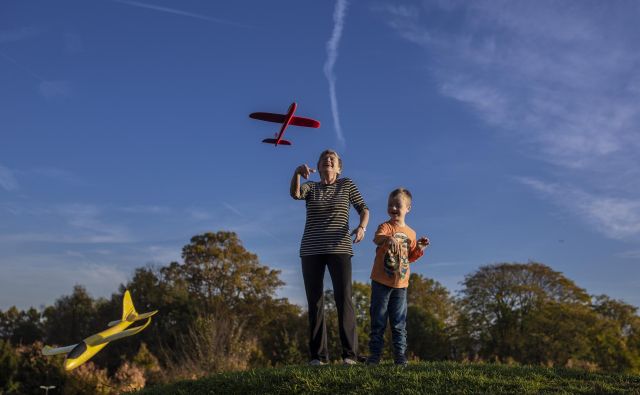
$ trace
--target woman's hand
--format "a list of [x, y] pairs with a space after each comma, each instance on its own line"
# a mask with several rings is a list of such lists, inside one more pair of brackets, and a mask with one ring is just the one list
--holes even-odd
[[365, 234], [365, 229], [361, 226], [359, 226], [350, 233], [352, 234], [350, 235], [355, 236], [353, 242], [353, 243], [357, 243], [361, 241], [364, 238]]
[[308, 165], [304, 164], [297, 167], [295, 172], [301, 176], [305, 179], [308, 179], [309, 175], [316, 172], [316, 170], [307, 166]]

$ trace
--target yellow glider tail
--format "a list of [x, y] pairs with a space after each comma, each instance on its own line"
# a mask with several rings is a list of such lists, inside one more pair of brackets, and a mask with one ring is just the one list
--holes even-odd
[[128, 290], [126, 290], [123, 298], [123, 302], [122, 321], [134, 321], [128, 317], [133, 317], [137, 316], [137, 313], [133, 304], [130, 293]]
[[[158, 312], [158, 309], [150, 312], [139, 314], [136, 310], [133, 304], [130, 293], [126, 289], [123, 299], [123, 303], [122, 322], [126, 321], [131, 323], [148, 318], [152, 316]], [[143, 328], [147, 326], [150, 321], [145, 324]]]
[[130, 293], [127, 289], [124, 294], [123, 300], [122, 319], [109, 322], [108, 325], [110, 327], [114, 326], [123, 322], [128, 322], [130, 323], [147, 318], [157, 313], [157, 310], [141, 314], [138, 314], [133, 304]]

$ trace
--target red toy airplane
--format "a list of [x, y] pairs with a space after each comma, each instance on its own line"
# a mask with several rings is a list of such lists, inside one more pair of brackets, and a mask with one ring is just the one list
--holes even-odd
[[279, 133], [275, 134], [275, 138], [268, 138], [263, 140], [264, 143], [274, 144], [274, 146], [283, 145], [291, 145], [291, 142], [282, 138], [285, 130], [287, 126], [291, 125], [315, 128], [320, 128], [320, 122], [309, 118], [299, 117], [293, 115], [296, 110], [297, 106], [294, 101], [290, 106], [286, 114], [280, 114], [261, 112], [256, 112], [249, 115], [250, 118], [277, 123], [283, 123]]

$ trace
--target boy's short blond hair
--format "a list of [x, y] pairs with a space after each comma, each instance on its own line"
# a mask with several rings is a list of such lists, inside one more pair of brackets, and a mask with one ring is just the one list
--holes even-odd
[[389, 198], [391, 199], [396, 197], [397, 196], [401, 195], [407, 200], [408, 204], [412, 204], [412, 196], [410, 192], [410, 191], [404, 188], [397, 188], [390, 193]]

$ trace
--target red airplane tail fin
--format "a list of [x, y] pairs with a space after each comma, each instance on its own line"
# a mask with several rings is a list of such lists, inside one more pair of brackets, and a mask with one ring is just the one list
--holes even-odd
[[282, 139], [278, 142], [278, 139], [268, 138], [261, 141], [264, 143], [266, 143], [278, 145], [292, 145], [292, 143], [290, 141]]

